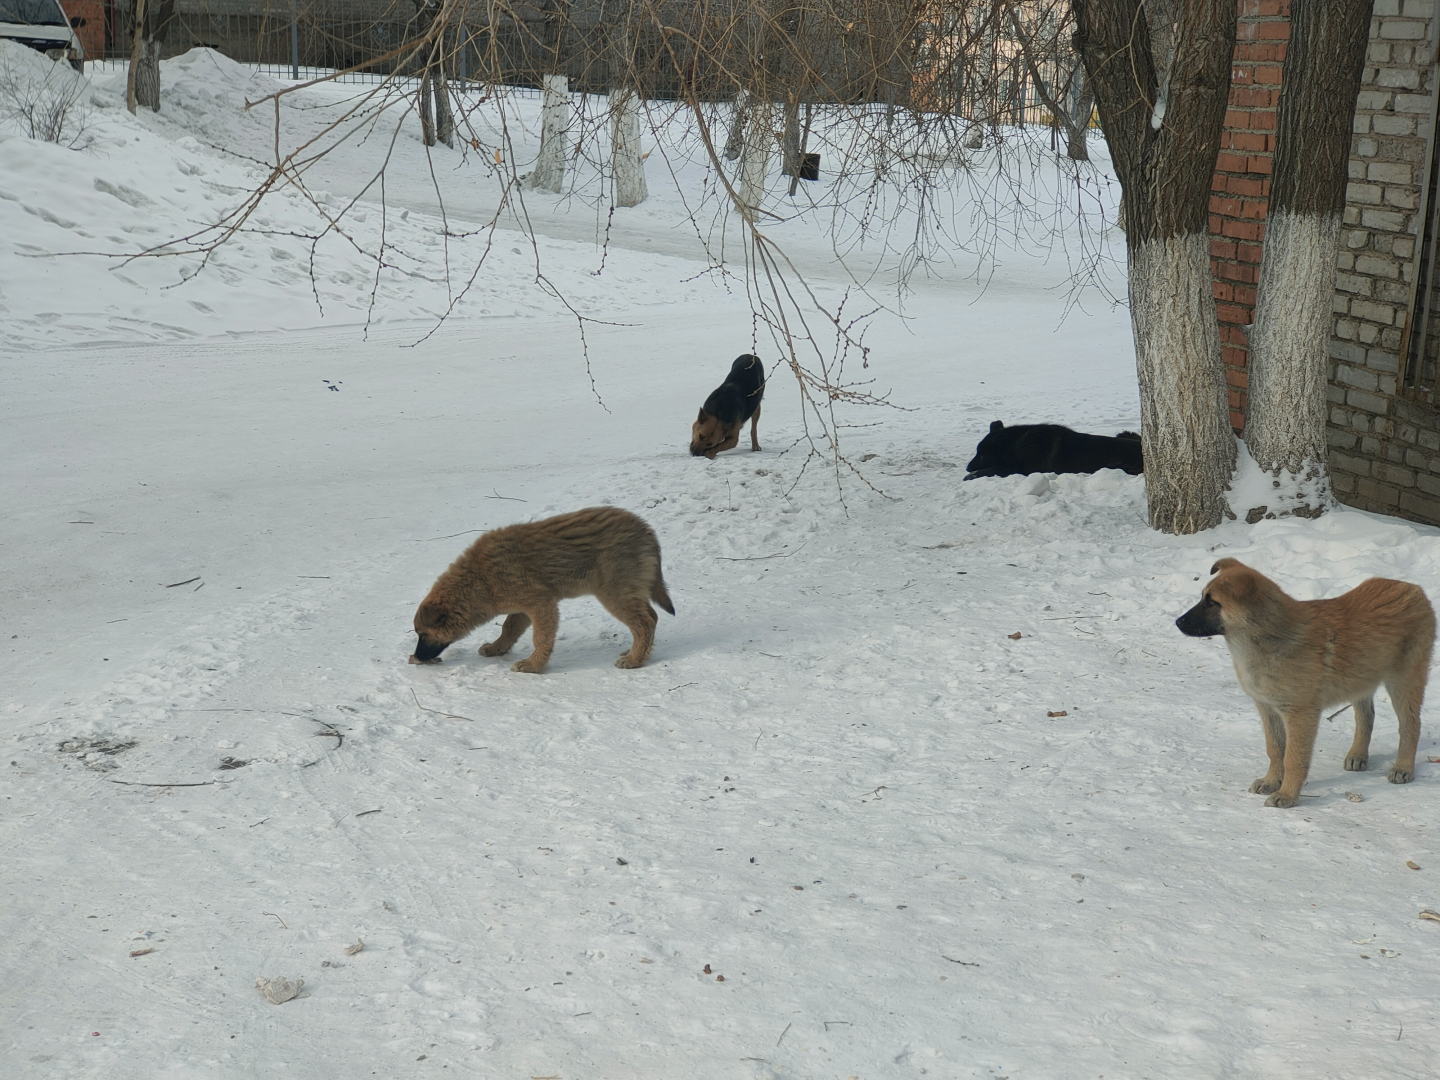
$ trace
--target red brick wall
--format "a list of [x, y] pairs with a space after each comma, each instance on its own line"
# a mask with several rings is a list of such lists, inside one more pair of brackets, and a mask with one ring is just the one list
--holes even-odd
[[72, 18], [79, 17], [85, 19], [85, 24], [76, 30], [83, 46], [87, 60], [102, 58], [105, 51], [105, 0], [61, 0], [61, 5], [67, 16]]
[[1233, 428], [1243, 429], [1248, 381], [1249, 347], [1245, 329], [1252, 323], [1273, 157], [1275, 127], [1283, 61], [1289, 34], [1290, 0], [1237, 0], [1238, 23], [1229, 104], [1212, 186], [1210, 219], [1212, 274]]

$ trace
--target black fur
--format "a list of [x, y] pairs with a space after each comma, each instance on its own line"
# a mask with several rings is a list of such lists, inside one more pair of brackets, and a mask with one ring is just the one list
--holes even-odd
[[1176, 619], [1176, 625], [1185, 635], [1195, 637], [1206, 637], [1223, 635], [1225, 631], [1220, 616], [1220, 605], [1207, 596], [1183, 615]]
[[739, 425], [748, 421], [762, 400], [765, 384], [763, 364], [758, 357], [745, 353], [735, 360], [724, 383], [710, 394], [703, 405], [702, 412], [719, 420], [728, 425]]
[[1081, 433], [1060, 425], [1048, 424], [1017, 425], [1008, 428], [999, 420], [992, 422], [989, 433], [978, 444], [975, 457], [968, 463], [966, 480], [978, 477], [1020, 475], [1036, 472], [1088, 473], [1107, 468], [1120, 469], [1135, 476], [1144, 472], [1140, 436], [1133, 432], [1122, 432], [1113, 437]]
[[447, 646], [446, 644], [438, 644], [421, 634], [414, 653], [414, 659], [423, 662], [429, 662], [438, 658]]

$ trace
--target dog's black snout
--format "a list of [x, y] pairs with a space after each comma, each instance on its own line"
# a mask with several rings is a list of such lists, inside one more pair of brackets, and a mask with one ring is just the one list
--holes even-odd
[[438, 657], [448, 645], [436, 643], [422, 634], [418, 640], [414, 655], [417, 660], [428, 661]]
[[1187, 636], [1201, 637], [1224, 635], [1224, 628], [1218, 617], [1219, 609], [1217, 605], [1208, 605], [1203, 601], [1175, 620], [1175, 624], [1180, 631]]

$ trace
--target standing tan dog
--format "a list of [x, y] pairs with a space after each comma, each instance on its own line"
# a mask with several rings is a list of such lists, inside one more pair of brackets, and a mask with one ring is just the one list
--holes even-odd
[[592, 594], [633, 633], [632, 648], [615, 662], [618, 668], [641, 667], [652, 648], [658, 616], [650, 605], [651, 599], [672, 615], [675, 611], [663, 580], [659, 543], [653, 530], [638, 516], [615, 507], [594, 507], [530, 523], [513, 525], [484, 533], [438, 578], [415, 614], [414, 627], [420, 639], [410, 663], [438, 663], [443, 649], [501, 613], [507, 615], [498, 638], [479, 647], [480, 656], [505, 655], [527, 628], [533, 626], [533, 653], [511, 666], [514, 671], [540, 674], [548, 662], [559, 622], [559, 600]]
[[1436, 627], [1434, 611], [1420, 586], [1376, 577], [1333, 599], [1298, 601], [1285, 594], [1274, 582], [1231, 557], [1215, 562], [1201, 602], [1175, 621], [1178, 628], [1189, 637], [1225, 636], [1241, 688], [1253, 699], [1263, 721], [1270, 768], [1249, 787], [1252, 793], [1270, 794], [1266, 806], [1293, 807], [1307, 775], [1322, 710], [1349, 701], [1355, 711], [1355, 738], [1343, 764], [1348, 771], [1366, 770], [1374, 718], [1373, 693], [1382, 683], [1388, 691], [1399, 722], [1399, 746], [1388, 780], [1399, 785], [1413, 780], [1422, 705]]

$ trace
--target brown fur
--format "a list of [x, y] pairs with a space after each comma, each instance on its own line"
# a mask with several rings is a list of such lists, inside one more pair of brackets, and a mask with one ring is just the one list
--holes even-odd
[[[731, 424], [707, 413], [702, 409], [692, 427], [691, 453], [695, 456], [704, 456], [712, 460], [717, 454], [737, 447], [745, 422], [743, 418]], [[750, 418], [751, 450], [756, 451], [762, 449], [758, 443], [757, 428], [760, 410], [758, 405]]]
[[533, 626], [533, 653], [512, 666], [513, 671], [541, 673], [553, 650], [561, 599], [592, 595], [633, 633], [632, 648], [615, 662], [618, 668], [641, 667], [652, 648], [658, 617], [649, 602], [653, 600], [673, 616], [674, 609], [662, 577], [659, 543], [652, 529], [636, 515], [615, 507], [594, 507], [534, 522], [500, 528], [483, 534], [438, 578], [415, 614], [414, 627], [420, 639], [411, 663], [438, 662], [438, 652], [500, 614], [507, 615], [498, 638], [479, 647], [481, 656], [505, 655], [527, 628]]
[[1223, 633], [1242, 689], [1254, 700], [1263, 724], [1271, 767], [1251, 785], [1250, 791], [1269, 795], [1266, 806], [1293, 807], [1306, 780], [1322, 710], [1349, 702], [1354, 706], [1355, 736], [1343, 766], [1352, 772], [1367, 769], [1374, 715], [1373, 694], [1382, 683], [1389, 693], [1399, 724], [1398, 752], [1387, 779], [1396, 784], [1413, 780], [1422, 705], [1436, 628], [1435, 613], [1421, 587], [1396, 580], [1372, 578], [1332, 600], [1296, 601], [1269, 579], [1230, 557], [1216, 562], [1200, 603], [1178, 621], [1185, 632], [1194, 634]]

